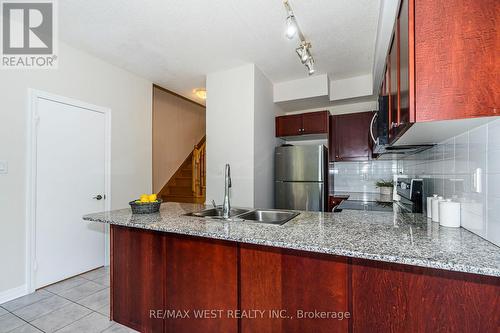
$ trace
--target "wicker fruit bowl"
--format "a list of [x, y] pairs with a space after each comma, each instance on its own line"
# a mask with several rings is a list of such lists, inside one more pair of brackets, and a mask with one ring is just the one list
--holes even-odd
[[148, 214], [160, 212], [159, 211], [162, 200], [157, 198], [155, 194], [149, 195], [143, 194], [145, 195], [141, 195], [140, 199], [129, 202], [133, 214]]

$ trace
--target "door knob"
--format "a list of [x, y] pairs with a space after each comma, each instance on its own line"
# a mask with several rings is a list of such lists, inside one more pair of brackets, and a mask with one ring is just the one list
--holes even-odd
[[104, 199], [103, 198], [103, 196], [99, 194], [100, 195], [98, 195], [92, 198], [98, 200]]

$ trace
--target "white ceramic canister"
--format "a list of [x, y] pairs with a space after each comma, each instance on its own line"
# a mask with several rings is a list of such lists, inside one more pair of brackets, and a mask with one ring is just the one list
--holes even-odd
[[432, 221], [435, 222], [439, 222], [439, 202], [444, 200], [442, 196], [439, 196], [431, 199]]
[[452, 227], [456, 228], [460, 227], [460, 221], [461, 205], [459, 202], [455, 202], [450, 199], [447, 199], [443, 201], [439, 201], [439, 222], [441, 226], [448, 227]]
[[433, 194], [433, 196], [431, 197], [427, 197], [427, 204], [426, 206], [427, 218], [432, 218], [432, 199], [437, 198], [438, 196], [437, 194]]

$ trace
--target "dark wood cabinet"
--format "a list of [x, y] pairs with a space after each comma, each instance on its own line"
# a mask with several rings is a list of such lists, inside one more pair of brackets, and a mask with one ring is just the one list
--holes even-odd
[[150, 310], [164, 309], [164, 294], [162, 286], [166, 284], [165, 273], [165, 239], [161, 233], [123, 227], [111, 226], [111, 285], [113, 286], [111, 294], [111, 319], [141, 332], [151, 333], [164, 332], [163, 320], [150, 317]]
[[[123, 227], [111, 226], [112, 249], [111, 264], [111, 319], [141, 332], [151, 333], [170, 332], [180, 333], [185, 332], [238, 332], [238, 320], [235, 316], [231, 317], [225, 314], [228, 310], [238, 309], [238, 244], [213, 240], [197, 238]], [[222, 310], [224, 314], [213, 318], [196, 318], [195, 311], [206, 310]], [[176, 311], [163, 318], [166, 309]], [[189, 318], [177, 316], [189, 310]]]
[[397, 128], [406, 124], [410, 121], [410, 108], [409, 97], [410, 85], [409, 64], [410, 60], [409, 53], [410, 52], [409, 47], [405, 47], [409, 44], [409, 10], [408, 1], [402, 1], [397, 23], [398, 31], [398, 45], [400, 45], [399, 52], [399, 70], [398, 109]]
[[165, 322], [166, 332], [184, 333], [201, 332], [238, 332], [238, 320], [225, 315], [215, 318], [197, 318], [192, 311], [201, 310], [220, 310], [224, 313], [238, 308], [238, 277], [237, 244], [219, 241], [187, 237], [169, 237], [165, 259], [168, 280], [166, 286], [165, 309], [173, 309], [183, 311], [190, 311], [190, 318], [176, 318]]
[[281, 116], [275, 118], [276, 133], [276, 137], [298, 136], [302, 135], [323, 134], [327, 134], [329, 129], [328, 119], [329, 111], [321, 111], [317, 112], [313, 112], [293, 115]]
[[302, 133], [302, 115], [290, 115], [288, 116], [281, 116], [275, 118], [276, 126], [276, 137], [281, 137], [301, 135]]
[[498, 332], [500, 325], [500, 284], [497, 278], [462, 273], [428, 269], [419, 267], [376, 262], [359, 259], [352, 259], [352, 294], [353, 332], [493, 332]]
[[364, 112], [338, 115], [330, 116], [330, 123], [329, 147], [330, 157], [330, 161], [363, 161], [370, 160], [372, 156], [372, 141], [370, 137], [370, 126], [374, 113], [370, 112]]
[[[254, 319], [241, 319], [241, 333], [256, 332], [285, 332], [289, 333], [316, 332], [347, 332], [350, 318], [311, 318], [304, 315], [305, 311], [309, 314], [320, 312], [337, 312], [344, 313], [349, 312], [348, 295], [348, 266], [346, 258], [280, 249], [267, 248], [262, 246], [240, 245], [240, 268], [241, 272], [240, 289], [240, 303], [242, 309], [258, 309], [266, 311], [264, 318]], [[274, 311], [274, 316], [270, 315]]]
[[328, 123], [329, 111], [323, 111], [321, 112], [316, 112], [303, 114], [302, 120], [303, 124], [303, 129], [302, 134], [323, 134], [328, 133]]
[[343, 201], [347, 200], [349, 196], [329, 196], [328, 209], [329, 213], [330, 212], [335, 208], [340, 205]]
[[[500, 278], [492, 277], [315, 253], [194, 237], [116, 226], [111, 227], [111, 319], [141, 332], [239, 332], [243, 333], [258, 332], [434, 332], [497, 332], [500, 325]], [[202, 318], [194, 313], [205, 310], [212, 311], [204, 314]], [[190, 316], [182, 318], [185, 310]]]
[[380, 90], [384, 92], [389, 85], [390, 102], [389, 109], [389, 130], [391, 142], [400, 137], [413, 123], [500, 115], [500, 84], [498, 79], [499, 69], [495, 61], [499, 48], [496, 13], [497, 0], [480, 0], [474, 1], [460, 0], [452, 2], [429, 0], [402, 0], [393, 33], [393, 40], [387, 58], [387, 69], [390, 75], [385, 77]]
[[399, 108], [399, 77], [398, 62], [399, 58], [398, 53], [398, 39], [397, 30], [393, 35], [392, 41], [389, 53], [389, 63], [390, 79], [389, 88], [390, 86], [389, 95], [389, 132], [390, 138], [393, 130], [397, 125], [398, 120]]
[[416, 76], [415, 86], [416, 122], [500, 115], [500, 68], [498, 64], [498, 51], [500, 47], [500, 40], [498, 36], [498, 20], [499, 5], [498, 0], [457, 0], [452, 2], [429, 0], [408, 0], [410, 7], [414, 6], [414, 18], [415, 68]]

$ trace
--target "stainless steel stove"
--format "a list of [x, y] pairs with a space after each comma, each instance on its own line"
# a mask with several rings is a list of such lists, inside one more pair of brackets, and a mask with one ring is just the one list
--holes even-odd
[[345, 200], [337, 207], [336, 211], [347, 210], [355, 210], [372, 211], [393, 212], [393, 202], [370, 201], [354, 200]]

